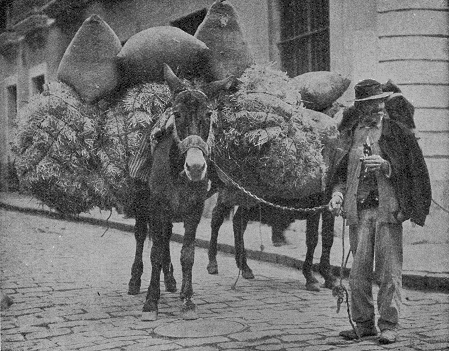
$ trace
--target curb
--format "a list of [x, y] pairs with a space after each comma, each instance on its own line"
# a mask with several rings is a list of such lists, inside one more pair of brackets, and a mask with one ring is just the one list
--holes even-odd
[[[38, 209], [7, 204], [0, 201], [0, 208], [7, 210], [39, 215], [61, 220], [86, 223], [133, 233], [135, 229], [133, 225], [100, 219], [80, 216], [81, 217], [69, 216], [43, 209]], [[449, 277], [442, 274], [434, 273], [418, 274], [420, 273], [403, 273], [402, 280], [402, 285], [410, 289], [449, 293]], [[246, 251], [247, 258], [281, 265], [301, 270], [303, 266], [304, 261], [284, 255], [248, 249]], [[234, 255], [235, 251], [234, 246], [228, 244], [218, 243], [217, 250], [221, 252]], [[195, 246], [208, 249], [210, 241], [197, 238]], [[183, 241], [183, 235], [173, 232], [171, 240], [180, 243]], [[337, 277], [340, 275], [340, 267], [332, 265], [331, 268], [333, 274]], [[345, 268], [343, 272], [343, 277], [349, 277], [350, 268]], [[313, 264], [313, 271], [318, 272], [318, 264]]]

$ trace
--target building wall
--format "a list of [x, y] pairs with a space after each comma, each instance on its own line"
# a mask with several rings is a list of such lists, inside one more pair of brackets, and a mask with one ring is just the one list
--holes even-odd
[[[377, 6], [379, 44], [380, 48], [379, 69], [384, 78], [389, 77], [399, 84], [404, 94], [412, 101], [415, 108], [415, 121], [420, 139], [419, 142], [423, 150], [429, 170], [432, 182], [434, 200], [448, 208], [449, 204], [449, 54], [449, 6], [447, 1], [438, 0], [430, 1], [405, 0], [397, 1], [379, 0]], [[438, 211], [438, 207], [433, 206], [433, 210]]]

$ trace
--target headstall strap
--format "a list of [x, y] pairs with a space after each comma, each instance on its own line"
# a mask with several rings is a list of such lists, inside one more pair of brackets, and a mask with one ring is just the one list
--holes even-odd
[[200, 136], [196, 135], [191, 135], [183, 139], [179, 145], [180, 152], [183, 154], [193, 147], [199, 148], [204, 154], [205, 156], [209, 156], [210, 154], [210, 147]]

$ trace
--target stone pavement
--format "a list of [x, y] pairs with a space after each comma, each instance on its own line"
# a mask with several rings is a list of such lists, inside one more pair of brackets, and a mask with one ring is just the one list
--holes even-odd
[[[440, 219], [440, 226], [435, 228], [426, 226], [424, 236], [422, 228], [414, 227], [408, 222], [404, 223], [404, 246], [403, 285], [410, 288], [449, 292], [449, 214], [443, 212], [437, 208], [431, 208], [431, 216], [435, 216]], [[291, 267], [301, 268], [306, 255], [305, 230], [305, 221], [297, 221], [287, 230], [286, 235], [289, 245], [275, 248], [271, 243], [271, 232], [268, 226], [250, 222], [245, 233], [245, 245], [248, 257], [258, 260], [276, 263]], [[80, 214], [81, 220], [107, 227], [116, 228], [133, 233], [134, 220], [125, 218], [115, 212], [94, 210], [87, 214]], [[40, 205], [38, 201], [30, 197], [15, 193], [0, 192], [0, 207], [35, 213], [52, 213], [48, 207]], [[335, 238], [331, 254], [331, 261], [335, 275], [339, 274], [342, 258], [342, 225], [341, 218], [337, 218], [335, 229]], [[228, 220], [222, 226], [218, 239], [220, 251], [230, 253], [234, 252], [234, 243], [232, 227], [232, 222]], [[197, 232], [197, 246], [208, 248], [210, 237], [210, 211], [206, 210]], [[182, 241], [183, 223], [175, 223], [173, 241]], [[321, 241], [320, 239], [314, 255], [314, 262], [318, 262], [321, 254]], [[348, 252], [349, 245], [348, 232], [346, 228], [345, 233], [345, 253]], [[350, 255], [347, 267], [351, 267], [352, 259]], [[348, 274], [349, 268], [344, 273]], [[265, 247], [261, 251], [261, 245]], [[257, 270], [253, 270], [256, 275]]]
[[[380, 346], [374, 337], [358, 342], [345, 341], [337, 336], [339, 330], [350, 328], [344, 308], [337, 315], [335, 299], [329, 290], [310, 292], [305, 290], [304, 279], [296, 269], [264, 262], [249, 260], [256, 274], [256, 279], [250, 281], [239, 278], [235, 290], [231, 289], [238, 275], [233, 256], [219, 253], [220, 274], [216, 276], [207, 275], [207, 252], [197, 247], [194, 271], [194, 299], [197, 304], [200, 319], [195, 321], [180, 321], [180, 302], [177, 294], [162, 292], [159, 319], [154, 322], [144, 322], [140, 320], [145, 288], [136, 296], [127, 295], [127, 285], [134, 253], [134, 238], [128, 233], [112, 228], [105, 233], [102, 227], [81, 222], [67, 221], [15, 211], [0, 209], [0, 259], [1, 271], [0, 288], [14, 299], [14, 303], [8, 310], [1, 313], [2, 350], [74, 350], [91, 351], [114, 350], [186, 350], [190, 351], [237, 350], [442, 350], [449, 348], [449, 295], [445, 293], [404, 289], [403, 296], [404, 304], [400, 340], [394, 345]], [[181, 281], [179, 258], [180, 244], [172, 243], [171, 250], [178, 287]], [[149, 281], [149, 245], [145, 245], [143, 282]]]

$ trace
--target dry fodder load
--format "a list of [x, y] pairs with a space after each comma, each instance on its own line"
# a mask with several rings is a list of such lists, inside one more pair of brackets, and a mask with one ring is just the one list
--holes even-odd
[[305, 107], [317, 111], [321, 111], [332, 105], [332, 103], [342, 96], [349, 86], [350, 80], [335, 72], [323, 71], [318, 71], [314, 72], [308, 72], [292, 78], [295, 84], [302, 96]]
[[121, 49], [121, 44], [119, 39], [110, 26], [97, 15], [93, 15], [86, 19], [75, 35], [65, 52], [58, 68], [57, 75], [58, 79], [74, 88], [81, 98], [86, 102], [90, 103], [102, 97], [117, 87], [118, 81], [118, 75], [116, 61], [116, 56]]
[[161, 26], [159, 27], [153, 27], [140, 32], [130, 37], [118, 55], [118, 63], [120, 68], [121, 82], [127, 86], [145, 82], [162, 82], [164, 78], [163, 71], [163, 64], [165, 63], [171, 67], [176, 73], [182, 76], [197, 76], [203, 73], [209, 50], [206, 44], [189, 34], [178, 28], [169, 26]]
[[68, 86], [63, 83], [50, 83], [47, 90], [36, 96], [32, 100], [19, 114], [19, 121], [18, 132], [14, 149], [18, 156], [16, 160], [18, 173], [22, 186], [38, 199], [48, 206], [66, 214], [71, 213], [75, 214], [89, 210], [98, 204], [99, 199], [98, 194], [86, 181], [99, 165], [95, 157], [91, 152], [96, 139], [96, 125], [98, 110], [82, 102], [76, 93]]
[[22, 187], [46, 205], [66, 214], [77, 214], [88, 211], [93, 208], [110, 209], [114, 206], [129, 207], [129, 202], [133, 200], [133, 182], [129, 174], [129, 158], [136, 153], [141, 141], [160, 115], [165, 109], [171, 94], [167, 86], [160, 84], [146, 84], [132, 88], [115, 104], [103, 110], [83, 102], [73, 90], [63, 83], [50, 83], [48, 90], [34, 98], [21, 113], [14, 150], [18, 157], [18, 171]]
[[226, 2], [216, 1], [209, 9], [205, 18], [198, 28], [194, 36], [206, 44], [211, 51], [208, 69], [210, 76], [209, 80], [220, 80], [229, 76], [240, 77], [244, 70], [254, 64], [254, 60], [248, 44], [246, 40], [240, 23], [238, 14], [232, 5]]
[[258, 196], [296, 197], [304, 191], [303, 187], [311, 178], [322, 177], [325, 170], [322, 154], [323, 142], [337, 135], [336, 123], [329, 117], [323, 114], [303, 108], [300, 103], [301, 96], [285, 73], [278, 71], [266, 66], [254, 65], [245, 71], [241, 78], [238, 91], [232, 95], [220, 113], [214, 155], [217, 163], [224, 172], [243, 186], [262, 189]]

